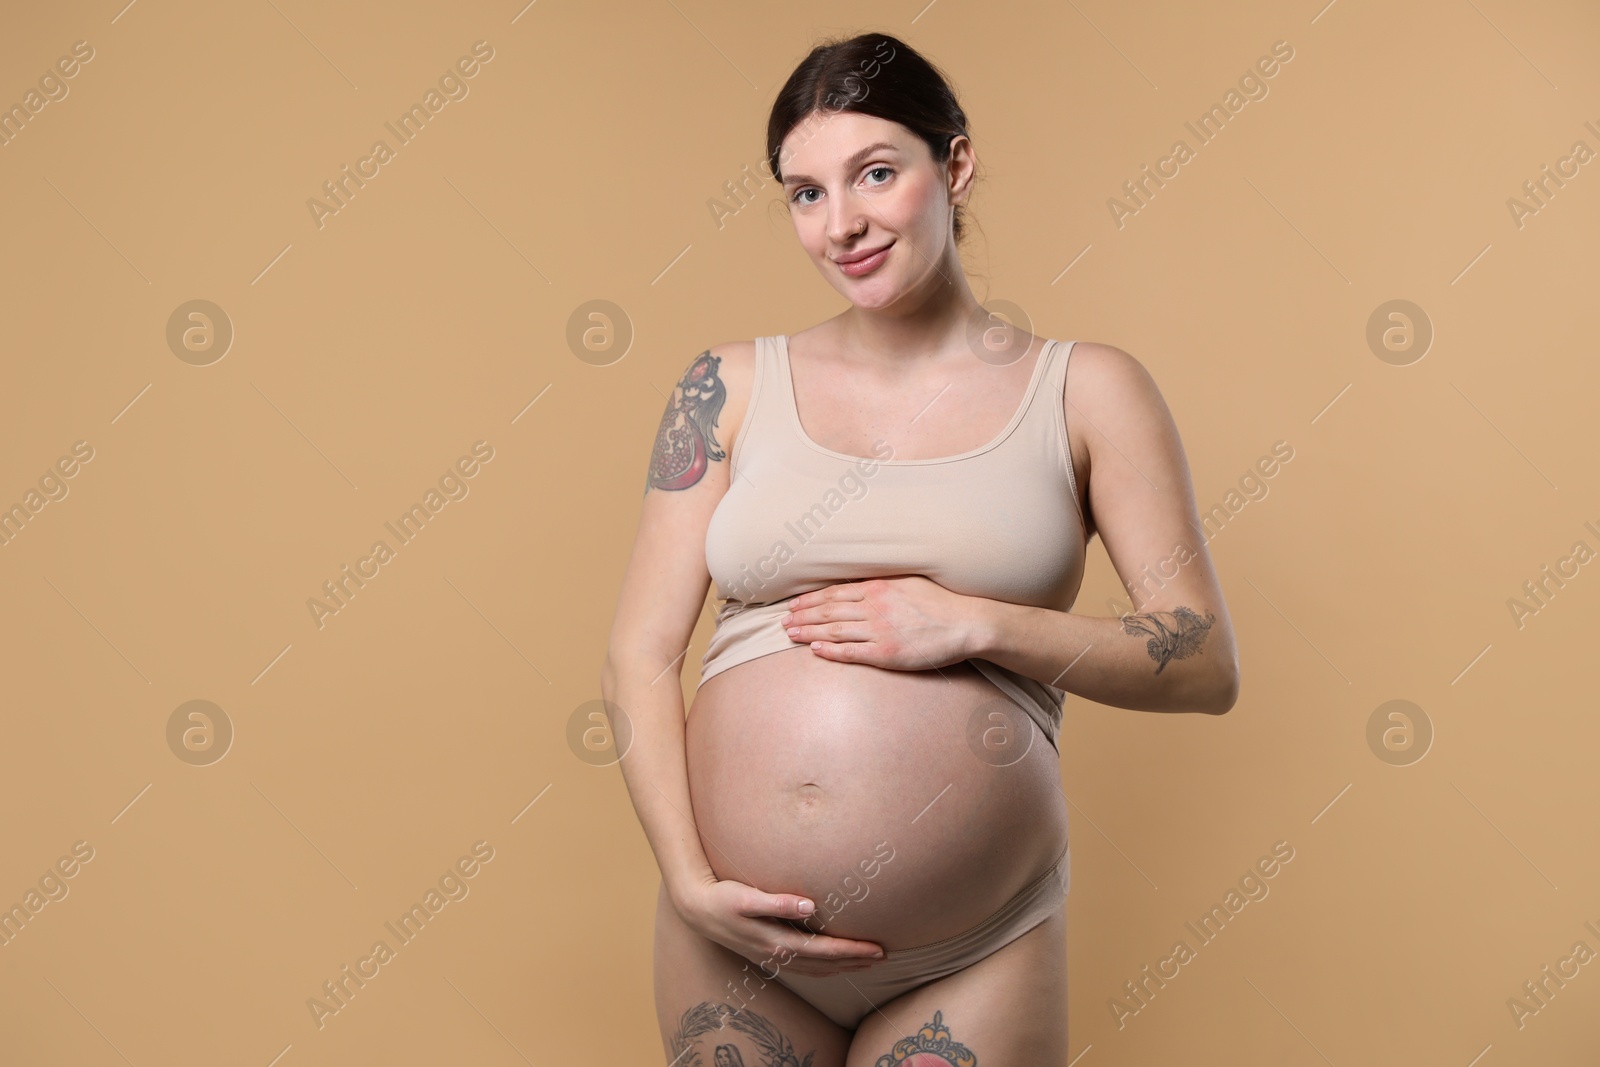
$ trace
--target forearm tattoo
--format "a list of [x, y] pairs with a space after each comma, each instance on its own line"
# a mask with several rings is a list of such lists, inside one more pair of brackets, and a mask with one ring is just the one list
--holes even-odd
[[697, 358], [680, 379], [662, 417], [653, 451], [646, 489], [678, 490], [688, 488], [699, 482], [712, 462], [724, 459], [726, 454], [716, 443], [715, 426], [726, 397], [726, 386], [716, 374], [722, 357], [711, 356], [709, 348]]
[[1148, 655], [1159, 664], [1154, 674], [1159, 675], [1169, 661], [1176, 659], [1185, 659], [1200, 652], [1206, 637], [1215, 620], [1214, 614], [1208, 612], [1203, 618], [1189, 608], [1181, 606], [1170, 612], [1158, 612], [1124, 615], [1121, 619], [1124, 632], [1130, 635], [1149, 634], [1146, 646]]
[[[808, 1051], [803, 1058], [796, 1055], [792, 1042], [769, 1020], [745, 1007], [735, 1008], [726, 1003], [703, 1002], [684, 1012], [677, 1033], [672, 1036], [673, 1067], [811, 1067], [815, 1051]], [[760, 1057], [759, 1064], [747, 1065], [737, 1045], [726, 1039], [735, 1036], [725, 1031], [727, 1026], [747, 1038]], [[713, 1045], [711, 1064], [706, 1064], [702, 1057], [702, 1037], [714, 1032], [718, 1035], [707, 1042]]]

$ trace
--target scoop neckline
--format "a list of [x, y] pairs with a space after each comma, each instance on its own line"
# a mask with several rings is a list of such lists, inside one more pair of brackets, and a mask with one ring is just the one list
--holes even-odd
[[813, 440], [804, 428], [799, 416], [789, 356], [789, 334], [774, 335], [778, 343], [783, 381], [787, 395], [789, 419], [801, 441], [815, 451], [834, 458], [857, 462], [872, 462], [884, 465], [928, 465], [969, 459], [990, 452], [1004, 442], [1019, 426], [1031, 405], [1041, 379], [1048, 354], [1058, 341], [1050, 338], [1045, 339], [1019, 405], [1008, 422], [994, 439], [983, 445], [956, 455], [916, 459], [883, 459], [850, 455], [830, 449]]

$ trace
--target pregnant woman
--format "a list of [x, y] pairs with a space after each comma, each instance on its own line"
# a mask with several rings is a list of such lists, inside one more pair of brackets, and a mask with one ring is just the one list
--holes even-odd
[[[895, 37], [871, 34], [818, 46], [789, 77], [770, 114], [766, 147], [802, 249], [850, 307], [808, 330], [716, 345], [689, 363], [661, 419], [633, 553], [623, 580], [602, 679], [602, 696], [625, 713], [630, 738], [620, 768], [661, 872], [654, 943], [655, 996], [666, 1061], [674, 1067], [927, 1067], [1066, 1063], [1066, 899], [1069, 827], [1057, 751], [1065, 692], [1119, 708], [1221, 714], [1235, 703], [1239, 675], [1231, 625], [1201, 531], [1181, 439], [1156, 385], [1141, 364], [1115, 346], [1041, 338], [992, 319], [970, 292], [957, 249], [977, 163], [963, 110], [938, 70]], [[1072, 614], [1089, 538], [1097, 533], [1139, 610], [1117, 618]], [[679, 673], [712, 581], [721, 605], [686, 722]]]

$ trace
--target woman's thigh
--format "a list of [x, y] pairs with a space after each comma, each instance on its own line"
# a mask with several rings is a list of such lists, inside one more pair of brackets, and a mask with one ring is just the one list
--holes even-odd
[[654, 995], [667, 1065], [673, 1067], [758, 1067], [769, 1064], [809, 1063], [811, 1067], [844, 1067], [851, 1035], [779, 982], [765, 977], [760, 968], [684, 924], [663, 888], [658, 895], [654, 940]]
[[1067, 1062], [1067, 990], [1066, 921], [1064, 909], [994, 953], [953, 974], [926, 984], [878, 1006], [859, 1023], [845, 1067], [878, 1067], [879, 1063], [930, 1067], [1063, 1067]]

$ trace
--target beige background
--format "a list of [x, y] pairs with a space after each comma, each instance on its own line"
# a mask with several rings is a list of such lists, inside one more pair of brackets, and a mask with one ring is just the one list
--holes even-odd
[[[1519, 228], [1506, 203], [1580, 141], [1600, 150], [1600, 10], [1577, 2], [1114, 4], [795, 6], [702, 3], [216, 4], [112, 1], [9, 7], [0, 36], [0, 103], [18, 102], [81, 39], [95, 55], [0, 153], [4, 216], [0, 507], [20, 503], [76, 441], [94, 453], [0, 553], [6, 655], [0, 904], [19, 903], [78, 841], [94, 854], [0, 951], [0, 1062], [22, 1064], [660, 1063], [648, 960], [657, 872], [616, 768], [585, 765], [566, 742], [569, 719], [598, 693], [598, 673], [662, 401], [688, 360], [713, 342], [802, 329], [844, 306], [800, 252], [770, 184], [719, 226], [710, 204], [760, 164], [771, 97], [819, 36], [877, 29], [903, 36], [956, 79], [984, 170], [966, 257], [980, 298], [1022, 312], [1040, 334], [1116, 343], [1149, 366], [1179, 422], [1202, 508], [1223, 503], [1279, 440], [1295, 454], [1211, 540], [1242, 650], [1243, 696], [1227, 717], [1137, 713], [1070, 698], [1060, 747], [1073, 839], [1069, 927], [1071, 1047], [1081, 1064], [1592, 1064], [1600, 1050], [1600, 963], [1589, 963], [1519, 1029], [1506, 1002], [1600, 927], [1592, 661], [1600, 566], [1584, 566], [1519, 629], [1507, 602], [1580, 542], [1600, 550], [1600, 485], [1593, 464], [1595, 252], [1600, 163], [1591, 162]], [[1280, 840], [1296, 850], [1271, 887], [1121, 1028], [1107, 1005]], [[320, 229], [306, 205], [479, 40], [495, 51], [453, 100]], [[1295, 57], [1121, 229], [1106, 202], [1159, 157], [1278, 40]], [[451, 903], [319, 1029], [306, 1006], [480, 840], [494, 851]], [[359, 558], [479, 440], [495, 452], [428, 526], [319, 629], [306, 602]], [[1396, 298], [1419, 305], [1435, 333], [1422, 359], [1392, 366], [1368, 347], [1368, 317]], [[214, 701], [235, 731], [224, 759], [193, 766], [168, 745], [168, 720], [189, 700]], [[1435, 734], [1424, 759], [1396, 767], [1367, 742], [1374, 709], [1397, 698], [1417, 704]], [[235, 334], [223, 358], [197, 367], [168, 347], [168, 320], [200, 298], [221, 307]], [[615, 303], [613, 347], [586, 363], [567, 338], [589, 300]], [[1106, 616], [1126, 602], [1098, 543], [1077, 611]], [[685, 662], [692, 690], [710, 614]]]

